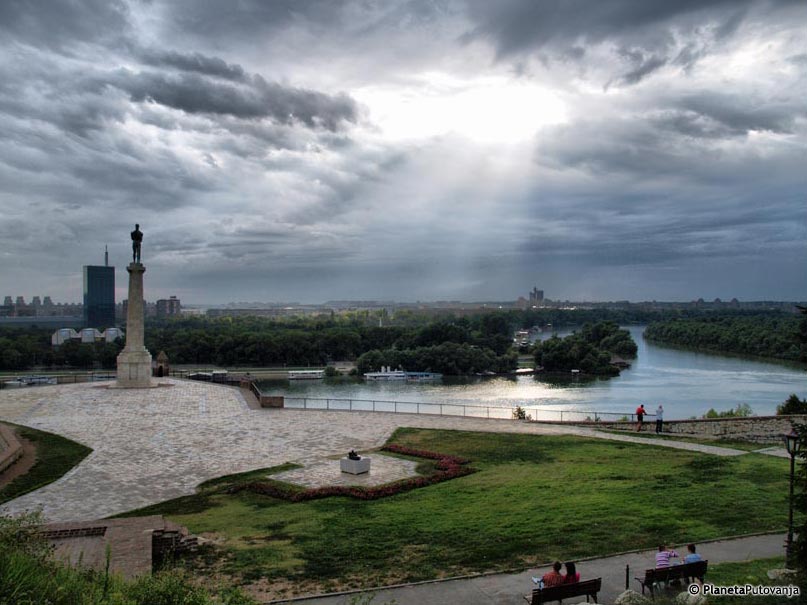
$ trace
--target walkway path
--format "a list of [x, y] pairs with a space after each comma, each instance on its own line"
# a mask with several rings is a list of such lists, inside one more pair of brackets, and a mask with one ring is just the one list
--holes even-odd
[[723, 456], [735, 456], [747, 453], [727, 448], [601, 432], [587, 428], [505, 420], [404, 414], [276, 409], [251, 409], [238, 389], [200, 382], [165, 380], [170, 386], [148, 390], [108, 389], [101, 382], [0, 391], [0, 419], [57, 433], [82, 443], [94, 450], [82, 463], [59, 480], [0, 507], [0, 511], [13, 513], [42, 506], [45, 517], [50, 521], [89, 520], [112, 515], [194, 492], [198, 484], [210, 478], [294, 461], [305, 464], [353, 449], [366, 450], [381, 446], [398, 426], [532, 434], [565, 434], [697, 451]]
[[[388, 589], [379, 589], [375, 593], [372, 605], [382, 605], [394, 601], [396, 605], [442, 605], [448, 603], [462, 603], [466, 605], [524, 605], [523, 596], [529, 593], [533, 587], [531, 576], [541, 576], [549, 570], [549, 565], [518, 573], [488, 575], [471, 578], [419, 584]], [[653, 566], [655, 551], [649, 550], [579, 562], [577, 567], [583, 579], [603, 577], [603, 588], [597, 599], [602, 603], [611, 603], [625, 588], [626, 565], [630, 567], [630, 588], [641, 592], [641, 587], [634, 577], [643, 575], [645, 569]], [[785, 534], [766, 535], [712, 542], [700, 544], [698, 550], [712, 564], [783, 556]], [[302, 605], [345, 605], [351, 602], [351, 594], [296, 600]]]

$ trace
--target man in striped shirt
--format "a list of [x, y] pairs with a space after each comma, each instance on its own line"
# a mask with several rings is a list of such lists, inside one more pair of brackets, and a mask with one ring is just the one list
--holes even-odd
[[665, 568], [671, 566], [670, 558], [678, 558], [678, 554], [673, 550], [668, 550], [665, 544], [658, 547], [658, 551], [655, 556], [656, 568]]

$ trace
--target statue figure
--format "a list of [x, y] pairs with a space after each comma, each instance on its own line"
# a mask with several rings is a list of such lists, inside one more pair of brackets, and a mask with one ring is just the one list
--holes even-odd
[[141, 257], [141, 245], [143, 238], [143, 233], [139, 229], [139, 224], [136, 224], [135, 230], [131, 232], [132, 245], [133, 249], [133, 263], [140, 263]]
[[361, 456], [354, 451], [356, 450], [351, 450], [348, 455], [349, 460], [360, 460]]

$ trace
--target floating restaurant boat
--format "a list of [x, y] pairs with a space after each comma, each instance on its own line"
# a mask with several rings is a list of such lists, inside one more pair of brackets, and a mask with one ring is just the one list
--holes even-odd
[[400, 370], [391, 370], [391, 368], [382, 366], [381, 371], [377, 372], [370, 372], [363, 374], [364, 380], [373, 381], [403, 381], [407, 380], [407, 372]]
[[324, 370], [290, 370], [288, 373], [288, 380], [312, 380], [323, 379], [325, 375]]
[[431, 372], [410, 372], [402, 370], [391, 370], [391, 367], [382, 367], [380, 372], [368, 372], [363, 375], [364, 379], [370, 381], [401, 381], [420, 382], [441, 380], [443, 376], [441, 373]]

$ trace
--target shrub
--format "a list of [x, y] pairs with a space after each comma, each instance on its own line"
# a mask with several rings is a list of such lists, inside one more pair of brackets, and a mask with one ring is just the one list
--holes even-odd
[[725, 418], [744, 417], [753, 416], [754, 414], [753, 410], [748, 403], [741, 403], [735, 408], [718, 412], [714, 408], [710, 408], [702, 417], [706, 419]]

